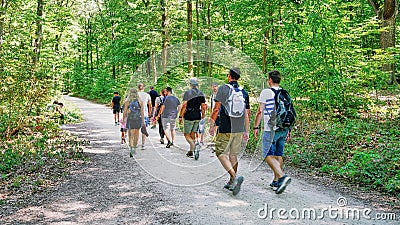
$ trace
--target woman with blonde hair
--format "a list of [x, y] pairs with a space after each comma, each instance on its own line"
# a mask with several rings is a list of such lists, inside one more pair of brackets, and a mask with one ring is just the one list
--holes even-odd
[[144, 124], [144, 116], [143, 105], [141, 101], [135, 88], [131, 88], [128, 92], [128, 96], [124, 103], [123, 119], [127, 120], [126, 124], [126, 128], [128, 129], [129, 144], [130, 152], [130, 157], [133, 157], [133, 154], [136, 154], [136, 151], [138, 143], [139, 134], [139, 130]]

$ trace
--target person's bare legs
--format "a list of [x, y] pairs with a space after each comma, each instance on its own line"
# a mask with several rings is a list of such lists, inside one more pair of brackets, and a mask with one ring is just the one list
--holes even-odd
[[133, 147], [136, 149], [138, 145], [139, 133], [139, 129], [134, 129], [132, 130], [133, 138]]
[[[237, 156], [235, 155], [229, 155], [229, 160], [235, 173], [236, 174], [237, 174], [238, 168], [238, 163]], [[231, 183], [232, 183], [234, 176], [233, 179], [231, 175], [230, 182]]]
[[281, 165], [278, 159], [274, 156], [267, 156], [265, 159], [265, 160], [269, 166], [273, 171], [274, 175], [274, 180], [276, 181], [281, 177], [284, 175], [282, 169], [281, 170]]
[[232, 164], [232, 163], [229, 158], [231, 158], [227, 155], [223, 154], [221, 154], [218, 158], [220, 162], [226, 171], [229, 173], [230, 177], [230, 181], [232, 181], [236, 176], [236, 172]]
[[184, 135], [187, 142], [189, 143], [190, 147], [189, 151], [193, 151], [195, 146], [195, 134], [194, 132], [190, 132], [192, 133], [184, 134]]
[[146, 137], [143, 133], [142, 135], [142, 146], [146, 145], [145, 144]]

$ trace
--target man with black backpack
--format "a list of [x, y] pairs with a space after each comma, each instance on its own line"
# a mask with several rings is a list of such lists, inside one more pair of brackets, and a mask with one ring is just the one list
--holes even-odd
[[291, 178], [282, 172], [283, 165], [283, 161], [282, 157], [284, 153], [284, 145], [286, 140], [290, 138], [290, 131], [294, 124], [296, 116], [289, 93], [280, 87], [281, 76], [278, 71], [275, 70], [268, 73], [268, 83], [270, 88], [264, 89], [261, 93], [258, 100], [259, 105], [253, 129], [254, 129], [254, 137], [257, 138], [262, 114], [264, 117], [264, 133], [262, 139], [262, 155], [267, 163], [274, 172], [274, 178], [270, 186], [274, 190], [276, 194], [280, 194], [285, 191], [287, 185], [291, 182]]

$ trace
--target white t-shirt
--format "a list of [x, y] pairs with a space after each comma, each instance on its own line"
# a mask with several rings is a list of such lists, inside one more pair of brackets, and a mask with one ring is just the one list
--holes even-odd
[[[265, 104], [263, 112], [264, 116], [264, 131], [271, 131], [271, 129], [269, 125], [268, 126], [268, 122], [270, 119], [271, 114], [274, 110], [274, 106], [275, 102], [274, 98], [275, 96], [274, 92], [271, 89], [267, 88], [269, 89], [264, 89], [260, 94], [259, 99], [258, 97], [258, 102], [261, 103]], [[271, 87], [277, 90], [281, 88], [275, 87]], [[273, 130], [277, 130], [279, 128], [275, 126]]]
[[148, 117], [148, 105], [149, 101], [151, 104], [151, 98], [149, 94], [145, 92], [138, 92], [139, 98], [141, 99], [144, 109], [144, 116], [147, 117]]

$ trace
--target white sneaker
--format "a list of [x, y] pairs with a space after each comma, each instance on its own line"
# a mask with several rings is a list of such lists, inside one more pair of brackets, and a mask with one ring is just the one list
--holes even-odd
[[145, 149], [145, 145], [141, 145], [141, 150], [144, 150]]

